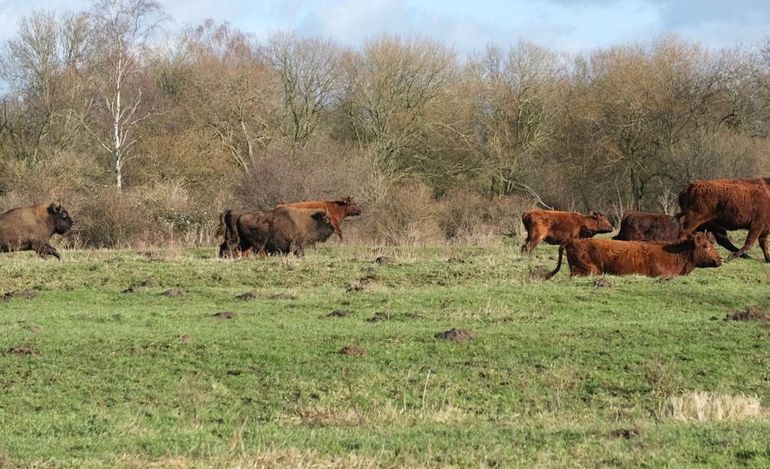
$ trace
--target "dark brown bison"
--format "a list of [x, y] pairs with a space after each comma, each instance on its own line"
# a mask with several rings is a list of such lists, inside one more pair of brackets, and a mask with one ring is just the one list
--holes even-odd
[[62, 235], [72, 228], [73, 222], [68, 213], [58, 202], [50, 204], [40, 204], [12, 209], [0, 215], [0, 251], [5, 252], [24, 250], [33, 250], [41, 257], [46, 258], [49, 254], [60, 260], [60, 255], [48, 242], [54, 233]]
[[342, 241], [343, 237], [341, 228], [341, 224], [344, 219], [348, 217], [361, 215], [362, 211], [358, 205], [354, 200], [352, 196], [344, 196], [340, 200], [332, 201], [313, 200], [277, 205], [277, 208], [284, 207], [288, 207], [314, 209], [324, 209], [331, 223], [334, 228], [334, 232], [339, 236], [339, 240]]
[[743, 256], [758, 239], [766, 262], [770, 262], [770, 252], [768, 252], [768, 235], [770, 235], [770, 177], [759, 179], [730, 179], [693, 181], [688, 187], [679, 194], [679, 202], [682, 214], [680, 237], [691, 233], [705, 223], [717, 224], [727, 230], [748, 229], [748, 234], [743, 246], [731, 254], [730, 259]]
[[223, 240], [219, 247], [219, 257], [248, 257], [252, 254], [251, 246], [247, 244], [245, 240], [242, 243], [238, 235], [236, 222], [241, 213], [228, 209], [220, 213], [219, 218], [219, 226], [214, 236]]
[[[316, 243], [325, 241], [334, 233], [334, 229], [329, 218], [324, 210], [296, 208], [290, 207], [280, 207], [275, 209], [260, 211], [246, 212], [236, 216], [231, 212], [225, 212], [224, 220], [226, 227], [226, 232], [224, 246], [226, 251], [232, 251], [237, 250], [243, 253], [250, 250], [258, 252], [262, 255], [279, 253], [284, 254], [293, 253], [300, 258], [304, 253], [304, 247], [311, 246]], [[220, 253], [224, 250], [221, 245]]]
[[563, 253], [566, 249], [571, 275], [575, 276], [598, 275], [604, 274], [623, 275], [639, 274], [649, 276], [665, 276], [688, 275], [695, 267], [717, 267], [721, 265], [722, 260], [709, 235], [699, 232], [685, 239], [666, 244], [636, 241], [622, 241], [603, 239], [572, 239], [560, 246], [557, 267], [544, 278], [550, 279], [560, 270]]
[[[611, 239], [615, 240], [632, 241], [667, 242], [679, 240], [680, 224], [680, 215], [671, 216], [666, 214], [634, 211], [629, 211], [624, 216], [621, 222], [619, 233]], [[739, 249], [732, 244], [725, 229], [713, 223], [707, 223], [698, 227], [696, 231], [713, 233], [716, 243], [734, 253]], [[743, 257], [749, 257], [747, 253]]]
[[578, 238], [589, 238], [600, 233], [610, 233], [614, 227], [603, 213], [595, 212], [589, 215], [572, 212], [539, 210], [526, 211], [522, 216], [522, 221], [527, 232], [527, 238], [525, 243], [522, 247], [520, 252], [529, 254], [541, 241], [554, 245], [559, 245], [571, 239]]

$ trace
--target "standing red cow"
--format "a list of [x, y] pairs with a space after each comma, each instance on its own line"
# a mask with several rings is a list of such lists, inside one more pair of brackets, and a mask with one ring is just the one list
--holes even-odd
[[686, 236], [705, 223], [712, 222], [728, 230], [747, 229], [748, 234], [743, 246], [731, 254], [730, 259], [737, 258], [747, 252], [758, 239], [766, 262], [770, 262], [770, 253], [768, 249], [768, 235], [770, 235], [770, 178], [761, 178], [757, 179], [726, 179], [693, 181], [679, 196], [679, 202], [682, 214], [680, 237]]
[[613, 226], [603, 213], [597, 212], [587, 215], [573, 212], [538, 210], [532, 210], [522, 214], [522, 221], [527, 232], [527, 239], [521, 249], [522, 253], [530, 254], [533, 249], [542, 241], [552, 245], [559, 245], [569, 240], [577, 238], [589, 238], [600, 233], [608, 233], [613, 231]]
[[287, 207], [311, 209], [324, 209], [327, 214], [336, 234], [339, 236], [339, 240], [342, 241], [343, 237], [342, 235], [341, 224], [344, 218], [361, 215], [362, 211], [358, 205], [354, 200], [352, 196], [344, 196], [340, 200], [332, 201], [313, 200], [284, 204], [279, 204], [276, 208]]

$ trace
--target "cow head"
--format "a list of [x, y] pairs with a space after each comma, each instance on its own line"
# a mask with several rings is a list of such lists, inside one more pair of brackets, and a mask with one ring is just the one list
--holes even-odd
[[362, 212], [359, 206], [354, 200], [352, 196], [346, 196], [341, 198], [341, 200], [335, 202], [340, 206], [344, 207], [345, 212], [345, 217], [355, 216], [359, 216]]
[[73, 221], [66, 210], [57, 202], [49, 205], [48, 210], [49, 215], [53, 218], [54, 224], [54, 229], [55, 233], [62, 235], [71, 229]]
[[592, 231], [596, 233], [609, 233], [613, 231], [614, 227], [605, 214], [601, 212], [591, 212], [589, 219], [589, 224], [588, 228]]
[[691, 240], [694, 246], [692, 256], [696, 267], [719, 267], [722, 263], [722, 259], [714, 245], [714, 236], [710, 233], [698, 232], [687, 238]]

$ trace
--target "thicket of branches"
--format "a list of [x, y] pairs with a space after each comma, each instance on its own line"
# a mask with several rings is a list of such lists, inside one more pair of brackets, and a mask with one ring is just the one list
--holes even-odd
[[387, 242], [478, 235], [479, 226], [493, 234], [511, 232], [521, 209], [536, 205], [579, 210], [602, 209], [617, 217], [626, 209], [673, 211], [677, 192], [692, 178], [767, 176], [770, 171], [767, 134], [770, 127], [770, 44], [716, 51], [671, 36], [567, 57], [527, 41], [461, 56], [442, 44], [423, 39], [376, 37], [354, 49], [320, 38], [278, 32], [262, 43], [246, 32], [208, 21], [169, 38], [166, 16], [153, 0], [98, 0], [89, 11], [59, 16], [39, 11], [21, 20], [16, 36], [4, 43], [0, 55], [0, 76], [8, 85], [0, 110], [0, 208], [60, 198], [79, 222], [71, 240], [85, 245], [104, 246], [163, 242], [208, 243], [222, 207], [257, 208], [304, 198], [331, 198], [351, 193], [363, 203], [366, 216], [358, 225], [360, 236]]

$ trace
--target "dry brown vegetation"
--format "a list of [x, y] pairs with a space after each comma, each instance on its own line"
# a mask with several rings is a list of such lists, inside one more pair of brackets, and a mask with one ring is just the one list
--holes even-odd
[[121, 0], [110, 10], [101, 0], [88, 11], [64, 15], [35, 13], [21, 20], [17, 34], [1, 47], [0, 76], [9, 85], [0, 110], [0, 209], [60, 197], [78, 222], [69, 243], [99, 247], [173, 242], [182, 245], [211, 243], [217, 214], [224, 207], [259, 208], [302, 199], [355, 195], [364, 207], [365, 223], [358, 223], [353, 240], [388, 243], [415, 243], [455, 240], [479, 242], [517, 232], [519, 212], [535, 206], [580, 210], [603, 209], [619, 219], [626, 209], [674, 211], [676, 193], [693, 178], [757, 176], [769, 172], [768, 131], [770, 124], [770, 45], [711, 51], [675, 37], [661, 37], [646, 44], [622, 45], [569, 57], [525, 42], [461, 57], [439, 42], [383, 36], [351, 50], [326, 39], [280, 33], [261, 43], [247, 32], [208, 20], [188, 29], [162, 48], [155, 45], [166, 19], [159, 5], [153, 1]]
[[667, 419], [683, 421], [689, 421], [702, 422], [727, 420], [734, 421], [762, 417], [763, 409], [757, 396], [733, 395], [705, 392], [701, 391], [688, 393], [681, 396], [674, 396], [667, 399], [662, 408], [662, 416]]

